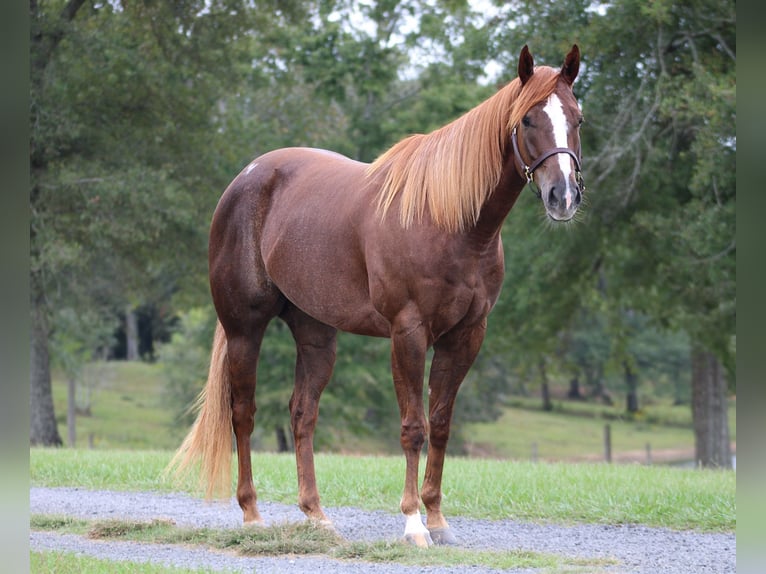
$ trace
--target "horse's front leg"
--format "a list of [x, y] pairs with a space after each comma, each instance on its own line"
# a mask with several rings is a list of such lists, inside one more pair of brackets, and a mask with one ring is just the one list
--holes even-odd
[[400, 508], [406, 519], [404, 536], [406, 541], [421, 547], [426, 547], [432, 544], [430, 535], [422, 520], [420, 512], [420, 498], [418, 490], [418, 470], [419, 458], [425, 439], [425, 418], [423, 406], [423, 381], [427, 343], [427, 335], [421, 323], [417, 322], [397, 325], [392, 333], [392, 373], [401, 419], [401, 431], [400, 440], [406, 461], [405, 483]]
[[450, 426], [455, 400], [459, 387], [476, 357], [483, 341], [486, 328], [486, 319], [478, 325], [453, 331], [443, 337], [434, 344], [434, 353], [429, 378], [429, 443], [425, 474], [421, 494], [427, 515], [426, 525], [435, 544], [455, 544], [456, 539], [441, 511], [442, 491], [441, 487], [444, 459], [450, 431]]

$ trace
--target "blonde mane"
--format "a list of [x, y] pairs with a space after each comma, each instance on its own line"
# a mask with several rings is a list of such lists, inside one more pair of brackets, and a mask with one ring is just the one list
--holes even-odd
[[503, 160], [512, 130], [533, 106], [545, 100], [555, 90], [560, 71], [546, 66], [535, 68], [534, 73], [522, 88], [518, 77], [488, 99], [452, 122], [426, 135], [420, 134], [409, 136], [393, 146], [374, 161], [367, 170], [369, 178], [384, 173], [384, 180], [378, 198], [378, 210], [381, 217], [385, 216], [396, 198], [400, 197], [399, 216], [400, 222], [405, 229], [415, 221], [421, 221], [427, 210], [434, 225], [452, 232], [463, 231], [476, 223], [483, 205], [499, 181], [503, 165]]

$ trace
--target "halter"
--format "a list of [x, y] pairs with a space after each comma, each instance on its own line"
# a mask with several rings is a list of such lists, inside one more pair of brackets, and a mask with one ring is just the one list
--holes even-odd
[[560, 147], [552, 148], [546, 151], [533, 161], [531, 165], [527, 165], [523, 160], [520, 153], [517, 138], [517, 129], [515, 126], [512, 131], [512, 143], [515, 157], [517, 161], [522, 168], [522, 172], [530, 188], [537, 197], [541, 199], [541, 192], [533, 178], [534, 171], [547, 159], [552, 156], [563, 153], [570, 155], [573, 159], [576, 167], [575, 172], [575, 177], [581, 193], [584, 193], [585, 189], [584, 179], [582, 175], [581, 168], [580, 159], [577, 153], [570, 149]]

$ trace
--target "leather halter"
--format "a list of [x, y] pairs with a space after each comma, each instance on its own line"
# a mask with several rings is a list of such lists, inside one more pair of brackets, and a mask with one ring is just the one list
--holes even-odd
[[515, 158], [521, 168], [521, 172], [530, 188], [540, 199], [542, 194], [533, 179], [534, 172], [545, 160], [554, 155], [564, 153], [570, 155], [575, 163], [575, 178], [582, 194], [585, 190], [584, 179], [581, 170], [581, 165], [579, 155], [569, 148], [556, 147], [548, 150], [543, 153], [529, 165], [526, 164], [520, 154], [517, 138], [517, 129], [515, 126], [512, 131], [512, 142]]

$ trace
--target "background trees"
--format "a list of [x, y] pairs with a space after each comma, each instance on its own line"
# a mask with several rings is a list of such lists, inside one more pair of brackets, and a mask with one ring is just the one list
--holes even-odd
[[[736, 91], [735, 4], [697, 1], [681, 5], [624, 3], [611, 7], [599, 23], [609, 32], [599, 40], [601, 56], [596, 58], [598, 73], [591, 88], [598, 113], [603, 109], [604, 95], [612, 90], [622, 109], [607, 126], [604, 114], [597, 115], [605, 133], [608, 128], [612, 136], [604, 141], [596, 161], [600, 171], [610, 173], [602, 184], [615, 192], [598, 207], [606, 214], [611, 213], [618, 230], [610, 235], [619, 248], [610, 242], [605, 258], [609, 296], [620, 305], [645, 312], [659, 326], [686, 332], [691, 339], [692, 389], [699, 460], [705, 464], [729, 466], [730, 456], [725, 404], [727, 384], [734, 385], [735, 315], [735, 173], [731, 169], [736, 157], [735, 108]], [[616, 40], [618, 34], [629, 34], [631, 30], [641, 34], [628, 44]], [[711, 439], [703, 429], [717, 429]], [[625, 64], [634, 61], [632, 70]]]
[[[575, 88], [584, 111], [583, 146], [588, 203], [578, 224], [566, 229], [547, 229], [532, 194], [522, 196], [503, 230], [508, 274], [501, 299], [490, 320], [486, 347], [458, 402], [457, 421], [496, 415], [484, 406], [509, 392], [531, 392], [552, 379], [572, 384], [572, 394], [609, 400], [610, 392], [666, 378], [680, 401], [688, 397], [672, 383], [690, 377], [700, 461], [725, 466], [728, 460], [724, 399], [735, 385], [735, 123], [736, 75], [734, 3], [699, 0], [681, 3], [623, 0], [599, 5], [576, 0], [560, 2], [375, 1], [363, 4], [342, 0], [274, 1], [94, 2], [90, 0], [31, 0], [30, 188], [31, 222], [32, 443], [59, 444], [50, 401], [50, 353], [63, 365], [68, 355], [85, 360], [114, 335], [113, 327], [137, 309], [162, 308], [166, 317], [176, 317], [177, 340], [160, 353], [162, 361], [196, 363], [185, 354], [205, 345], [203, 308], [209, 305], [206, 275], [206, 232], [212, 210], [225, 185], [255, 155], [280, 146], [307, 145], [329, 148], [368, 162], [405, 134], [437, 128], [477, 104], [514, 75], [518, 49], [528, 42], [538, 62], [556, 66], [573, 41], [581, 45], [584, 63]], [[340, 340], [341, 357], [323, 407], [342, 428], [379, 432], [395, 409], [387, 368], [388, 347], [379, 341], [348, 337]], [[182, 405], [205, 378], [198, 368], [174, 371], [167, 387]], [[259, 413], [278, 429], [287, 385], [265, 388]], [[272, 363], [263, 365], [279, 381], [292, 373], [283, 333], [275, 333]], [[625, 409], [641, 408], [629, 398]]]
[[30, 2], [31, 36], [30, 158], [32, 346], [31, 443], [60, 444], [48, 405], [50, 393], [49, 342], [54, 332], [68, 329], [66, 323], [57, 320], [57, 311], [67, 308], [105, 317], [132, 310], [139, 304], [171, 296], [183, 283], [186, 293], [204, 293], [205, 232], [198, 224], [217, 199], [207, 191], [220, 185], [231, 164], [223, 164], [215, 143], [223, 141], [212, 113], [221, 89], [233, 85], [229, 54], [236, 51], [236, 36], [248, 20], [243, 6], [214, 3], [202, 14], [203, 3], [166, 4], [146, 3], [93, 3], [81, 0]]

